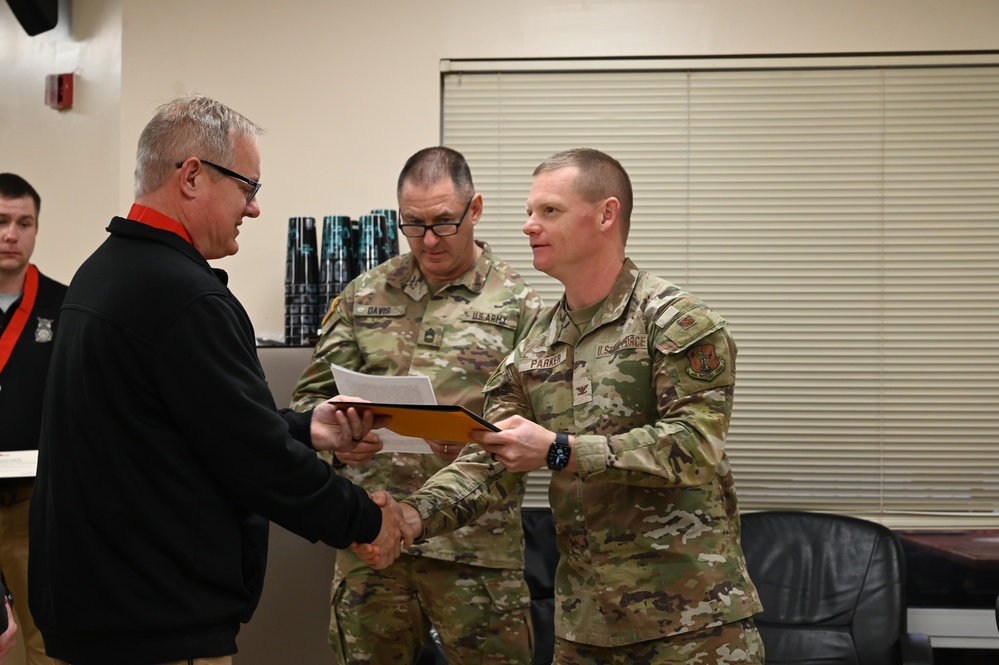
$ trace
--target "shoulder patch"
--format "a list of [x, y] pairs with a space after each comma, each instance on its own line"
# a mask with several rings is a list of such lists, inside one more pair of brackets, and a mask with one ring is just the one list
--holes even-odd
[[711, 381], [726, 369], [726, 361], [719, 356], [713, 344], [699, 344], [690, 348], [686, 353], [688, 361], [687, 372], [691, 377], [703, 381]]
[[[664, 331], [659, 346], [665, 352], [682, 351], [695, 342], [726, 325], [725, 320], [720, 316], [699, 302], [684, 301], [680, 303], [681, 307], [671, 305], [664, 310], [656, 320], [656, 326]], [[681, 306], [687, 305], [686, 309]]]
[[327, 312], [324, 316], [321, 323], [322, 326], [325, 326], [327, 322], [334, 314], [336, 310], [338, 304], [340, 300], [340, 296], [338, 294], [332, 301], [329, 308]]

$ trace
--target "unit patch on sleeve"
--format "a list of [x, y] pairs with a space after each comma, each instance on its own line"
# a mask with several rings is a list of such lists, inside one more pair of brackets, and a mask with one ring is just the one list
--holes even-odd
[[689, 362], [686, 372], [692, 377], [699, 380], [710, 381], [719, 375], [725, 368], [725, 361], [717, 355], [714, 344], [701, 344], [688, 349], [686, 354]]

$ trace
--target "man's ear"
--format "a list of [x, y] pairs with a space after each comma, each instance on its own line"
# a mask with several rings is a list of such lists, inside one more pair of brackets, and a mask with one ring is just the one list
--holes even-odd
[[477, 224], [481, 216], [483, 209], [483, 198], [481, 193], [475, 193], [469, 209], [468, 216], [470, 218], [473, 225]]
[[203, 172], [204, 167], [198, 159], [192, 157], [187, 159], [181, 166], [178, 171], [179, 184], [182, 195], [186, 198], [193, 198], [197, 196], [198, 190], [200, 184], [196, 177]]
[[609, 197], [602, 202], [601, 207], [601, 221], [600, 219], [601, 232], [605, 232], [617, 226], [621, 207], [620, 201], [615, 197]]

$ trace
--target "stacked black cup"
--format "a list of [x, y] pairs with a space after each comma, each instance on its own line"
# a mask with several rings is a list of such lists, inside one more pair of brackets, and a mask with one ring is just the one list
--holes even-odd
[[285, 343], [294, 346], [304, 346], [314, 344], [318, 337], [321, 314], [319, 300], [319, 259], [317, 243], [315, 219], [311, 217], [293, 217], [289, 219], [287, 247], [285, 305]]
[[313, 346], [318, 340], [322, 319], [332, 302], [352, 279], [399, 254], [396, 227], [397, 214], [395, 210], [379, 209], [355, 219], [342, 215], [327, 215], [323, 221], [321, 251], [317, 244], [317, 231], [314, 217], [290, 217], [288, 226], [285, 307], [285, 343], [290, 346]]
[[398, 255], [399, 251], [397, 227], [397, 211], [393, 209], [376, 209], [371, 211], [371, 214], [384, 216], [386, 220], [384, 241], [383, 245], [382, 260], [385, 261]]
[[386, 219], [383, 215], [368, 214], [359, 216], [359, 235], [356, 268], [356, 273], [359, 275], [377, 266], [382, 260], [385, 246], [384, 242]]
[[351, 221], [349, 216], [332, 215], [324, 217], [322, 233], [322, 248], [319, 265], [319, 297], [322, 308], [328, 309], [333, 299], [341, 293], [343, 289], [355, 275], [352, 265], [354, 253], [352, 245]]

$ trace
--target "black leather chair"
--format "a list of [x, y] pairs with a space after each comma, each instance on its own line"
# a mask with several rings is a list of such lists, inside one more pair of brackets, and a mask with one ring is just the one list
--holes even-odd
[[743, 514], [742, 519], [742, 542], [749, 573], [760, 594], [765, 611], [755, 617], [765, 645], [767, 665], [932, 665], [933, 656], [929, 636], [908, 632], [905, 596], [905, 566], [901, 545], [891, 530], [877, 523], [838, 515], [804, 512], [773, 511]]
[[[554, 576], [559, 557], [555, 542], [555, 527], [550, 509], [533, 509], [523, 508], [522, 521], [525, 537], [525, 578], [531, 593], [531, 616], [534, 628], [535, 646], [532, 665], [548, 665], [552, 662], [554, 646]], [[447, 660], [432, 630], [418, 665], [447, 665]]]

